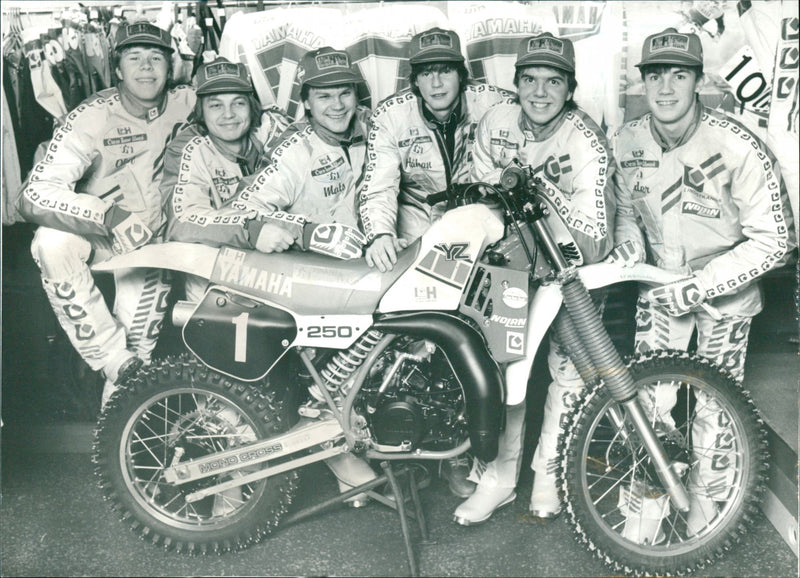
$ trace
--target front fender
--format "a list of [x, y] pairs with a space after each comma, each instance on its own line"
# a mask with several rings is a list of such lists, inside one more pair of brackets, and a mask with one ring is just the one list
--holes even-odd
[[157, 268], [184, 272], [210, 279], [219, 249], [200, 244], [177, 242], [167, 242], [158, 244], [148, 244], [134, 251], [113, 257], [102, 262], [92, 265], [92, 270], [103, 272], [129, 268]]
[[[507, 364], [505, 373], [507, 392], [506, 404], [511, 405], [519, 404], [525, 399], [530, 370], [539, 347], [561, 306], [563, 300], [560, 285], [554, 283], [538, 287], [530, 302], [526, 334], [526, 353], [523, 359]], [[669, 272], [654, 266], [641, 263], [628, 267], [610, 263], [598, 263], [579, 268], [578, 273], [587, 289], [591, 290], [608, 286], [627, 281], [634, 281], [654, 285], [666, 284], [685, 277], [685, 274]]]
[[640, 263], [627, 267], [612, 263], [596, 263], [579, 269], [579, 276], [588, 290], [609, 286], [616, 283], [628, 281], [635, 281], [651, 285], [661, 285], [673, 282], [686, 277], [685, 273], [670, 272], [651, 265]]

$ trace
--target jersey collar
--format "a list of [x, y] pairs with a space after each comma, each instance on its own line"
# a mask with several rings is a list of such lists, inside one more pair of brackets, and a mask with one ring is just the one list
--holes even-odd
[[677, 148], [689, 141], [696, 131], [702, 118], [704, 110], [704, 106], [697, 95], [695, 98], [695, 110], [693, 119], [683, 134], [674, 145], [670, 145], [666, 139], [658, 132], [651, 113], [649, 125], [651, 134], [656, 143], [660, 146], [664, 153]]
[[526, 142], [541, 142], [546, 140], [552, 136], [560, 127], [569, 111], [566, 105], [557, 115], [546, 124], [542, 126], [535, 126], [528, 118], [522, 109], [520, 110], [518, 124], [520, 129], [525, 137]]

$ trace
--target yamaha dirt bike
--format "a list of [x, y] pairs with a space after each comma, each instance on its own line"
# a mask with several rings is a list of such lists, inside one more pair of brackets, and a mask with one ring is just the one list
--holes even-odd
[[[431, 204], [447, 198], [452, 208], [400, 256], [392, 272], [380, 273], [360, 260], [347, 262], [308, 253], [263, 254], [255, 251], [175, 243], [151, 245], [99, 265], [98, 270], [142, 266], [180, 270], [211, 279], [209, 288], [200, 303], [177, 302], [172, 315], [191, 354], [166, 358], [141, 371], [111, 398], [98, 423], [94, 456], [104, 492], [133, 528], [152, 542], [189, 553], [236, 550], [263, 539], [288, 512], [302, 467], [347, 452], [384, 462], [446, 459], [468, 452], [484, 462], [495, 458], [506, 405], [522, 403], [534, 356], [548, 330], [555, 330], [587, 385], [585, 399], [575, 409], [564, 447], [560, 477], [568, 514], [578, 538], [613, 567], [631, 573], [676, 574], [710, 562], [738, 540], [763, 490], [766, 459], [763, 426], [748, 395], [725, 373], [707, 361], [679, 351], [657, 351], [623, 363], [587, 290], [629, 280], [662, 285], [677, 276], [646, 265], [583, 264], [580, 251], [560, 217], [551, 190], [527, 169], [512, 167], [503, 173], [500, 185], [472, 184], [429, 198]], [[732, 471], [716, 514], [690, 532], [686, 522], [697, 452], [692, 443], [699, 394], [713, 400], [726, 429], [725, 465]], [[631, 540], [625, 528], [636, 513], [628, 504], [623, 515], [620, 495], [636, 487], [642, 496], [661, 498], [660, 539]], [[663, 383], [677, 390], [667, 428], [642, 408], [638, 393]]]

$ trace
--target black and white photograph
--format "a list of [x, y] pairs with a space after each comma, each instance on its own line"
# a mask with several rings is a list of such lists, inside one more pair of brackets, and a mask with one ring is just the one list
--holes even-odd
[[0, 1], [3, 52], [0, 418], [0, 576], [450, 576], [457, 577], [798, 576], [800, 348], [800, 135], [798, 2], [787, 0], [280, 1], [260, 0]]

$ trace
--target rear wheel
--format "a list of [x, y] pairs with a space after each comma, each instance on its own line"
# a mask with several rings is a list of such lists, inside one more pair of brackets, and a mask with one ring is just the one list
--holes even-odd
[[232, 380], [208, 369], [195, 359], [184, 357], [163, 361], [141, 372], [113, 396], [101, 417], [95, 435], [94, 457], [104, 493], [118, 512], [142, 538], [165, 547], [193, 553], [219, 552], [240, 549], [259, 541], [276, 526], [287, 507], [295, 490], [296, 472], [290, 472], [249, 483], [194, 501], [186, 500], [188, 494], [259, 469], [260, 465], [179, 485], [165, 482], [162, 474], [173, 462], [201, 458], [209, 454], [252, 443], [287, 430], [290, 424], [282, 396], [276, 391]]
[[626, 418], [622, 430], [614, 422], [624, 414], [603, 385], [591, 388], [573, 415], [572, 426], [564, 438], [563, 485], [569, 518], [577, 537], [614, 569], [629, 574], [672, 575], [692, 571], [716, 559], [738, 542], [757, 507], [764, 488], [767, 460], [765, 432], [751, 399], [732, 378], [706, 360], [680, 352], [656, 352], [639, 358], [628, 367], [640, 391], [639, 396], [654, 428], [689, 494], [692, 507], [688, 514], [675, 509], [660, 482], [648, 454]]

